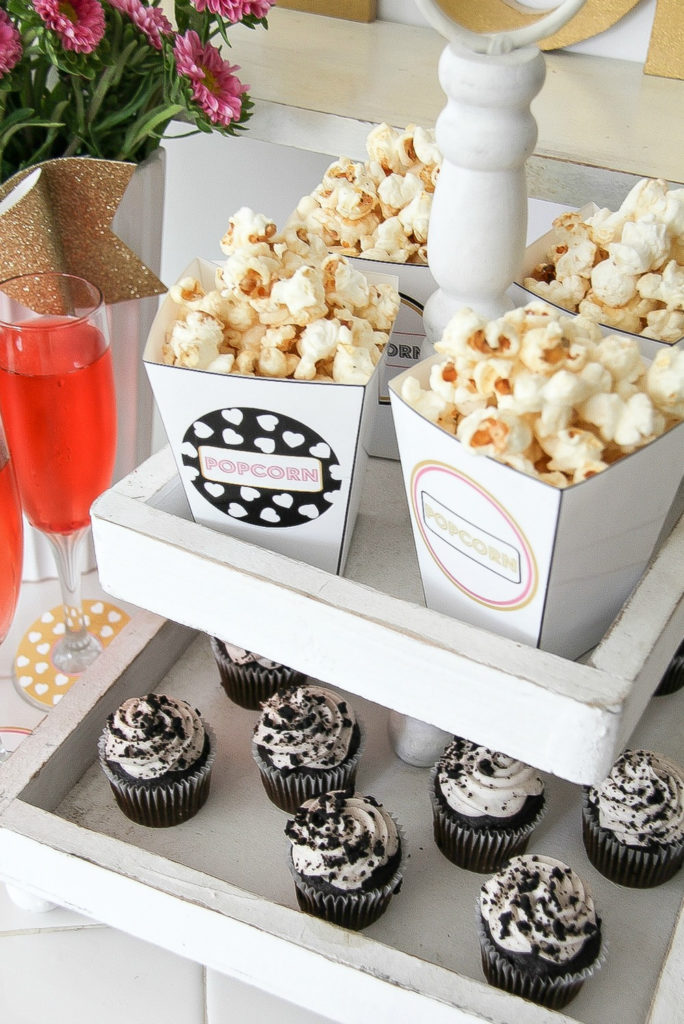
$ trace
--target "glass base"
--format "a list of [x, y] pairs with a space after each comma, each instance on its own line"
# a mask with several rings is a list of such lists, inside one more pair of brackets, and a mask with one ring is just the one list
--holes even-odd
[[[18, 646], [13, 665], [13, 679], [16, 690], [29, 703], [44, 710], [51, 708], [59, 702], [79, 676], [81, 670], [68, 672], [58, 667], [54, 660], [54, 651], [64, 634], [63, 609], [60, 605], [40, 615], [24, 634]], [[99, 647], [105, 648], [131, 618], [128, 614], [115, 606], [101, 600], [85, 600], [83, 605], [86, 627]]]

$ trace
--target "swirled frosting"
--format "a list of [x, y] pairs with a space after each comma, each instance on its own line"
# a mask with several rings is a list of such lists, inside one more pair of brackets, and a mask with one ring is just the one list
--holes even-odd
[[384, 808], [372, 797], [341, 790], [328, 792], [305, 802], [284, 830], [292, 844], [292, 860], [295, 870], [301, 875], [316, 878], [344, 891], [359, 889], [365, 882], [395, 859], [400, 849], [400, 840], [395, 822]]
[[296, 768], [323, 769], [340, 764], [349, 754], [357, 719], [349, 703], [330, 690], [313, 684], [303, 684], [295, 687], [279, 691], [262, 704], [262, 712], [254, 730], [254, 740], [262, 755], [276, 768], [283, 770]]
[[588, 800], [598, 810], [599, 825], [613, 833], [616, 839], [625, 845], [642, 847], [684, 842], [684, 770], [672, 761], [660, 754], [639, 749], [624, 751], [616, 761], [606, 779], [597, 787], [589, 787]]
[[528, 797], [540, 796], [544, 789], [543, 781], [533, 768], [516, 759], [461, 738], [456, 737], [443, 753], [437, 765], [436, 784], [450, 808], [461, 815], [470, 818], [489, 816], [497, 818], [511, 818], [522, 809]]
[[117, 765], [128, 775], [139, 780], [155, 779], [171, 771], [183, 771], [191, 767], [202, 754], [205, 743], [205, 731], [199, 712], [182, 699], [149, 692], [146, 696], [130, 698], [122, 703], [108, 718], [105, 730], [104, 754], [107, 761]]
[[504, 868], [487, 880], [481, 889], [479, 903], [482, 916], [496, 945], [511, 954], [532, 954], [554, 965], [563, 965], [580, 953], [588, 941], [597, 936], [599, 926], [592, 895], [583, 881], [570, 867], [553, 858], [537, 855], [523, 855], [512, 858]]
[[222, 640], [217, 642], [220, 650], [224, 653], [226, 657], [237, 665], [256, 664], [265, 669], [271, 669], [279, 667], [279, 663], [266, 658], [258, 654], [236, 646]]

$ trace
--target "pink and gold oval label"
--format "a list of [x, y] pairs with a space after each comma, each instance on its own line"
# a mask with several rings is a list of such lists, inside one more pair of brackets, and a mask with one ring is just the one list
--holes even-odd
[[468, 598], [482, 605], [501, 611], [512, 611], [522, 608], [532, 600], [538, 587], [538, 569], [532, 546], [514, 518], [501, 503], [476, 480], [449, 465], [431, 461], [416, 464], [411, 477], [410, 496], [414, 518], [423, 540], [437, 568]]

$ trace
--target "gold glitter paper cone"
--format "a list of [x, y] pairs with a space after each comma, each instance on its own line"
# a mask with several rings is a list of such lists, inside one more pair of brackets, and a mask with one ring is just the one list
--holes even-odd
[[38, 271], [60, 271], [84, 277], [100, 288], [107, 304], [165, 293], [167, 289], [151, 270], [111, 231], [111, 223], [136, 167], [133, 163], [79, 157], [51, 160], [19, 172], [0, 186], [0, 274], [2, 278]]

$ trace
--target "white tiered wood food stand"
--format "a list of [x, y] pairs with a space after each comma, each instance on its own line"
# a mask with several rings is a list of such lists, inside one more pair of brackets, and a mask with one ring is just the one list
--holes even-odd
[[[190, 521], [171, 455], [163, 450], [96, 502], [94, 528], [104, 590], [145, 608], [0, 772], [0, 875], [8, 881], [338, 1020], [486, 1022], [493, 1024], [676, 1024], [684, 992], [684, 927], [681, 877], [651, 891], [620, 889], [594, 872], [582, 848], [579, 821], [581, 785], [599, 778], [628, 739], [681, 760], [684, 693], [650, 699], [683, 632], [684, 521], [677, 524], [614, 626], [586, 664], [571, 663], [475, 629], [424, 608], [398, 463], [372, 459], [345, 579], [221, 535]], [[470, 736], [528, 760], [548, 774], [549, 810], [530, 847], [562, 858], [590, 881], [605, 925], [608, 947], [605, 965], [563, 1014], [520, 1001], [485, 984], [479, 965], [473, 912], [481, 877], [455, 868], [434, 847], [426, 773], [395, 758], [388, 737], [388, 708]], [[409, 853], [404, 886], [382, 919], [361, 935], [350, 933], [299, 913], [286, 863], [285, 816], [265, 800], [248, 744], [255, 715], [230, 704], [219, 686], [206, 632], [252, 647], [349, 691], [369, 734], [358, 782], [395, 812], [407, 835]], [[268, 34], [238, 33], [237, 43], [258, 101], [252, 131], [263, 140], [360, 158], [371, 122], [432, 124], [444, 103], [434, 72], [444, 42], [432, 31], [386, 24], [360, 25], [275, 9]], [[684, 107], [684, 83], [644, 78], [638, 66], [553, 54], [535, 111], [541, 134], [529, 167], [530, 194], [571, 204], [619, 202], [633, 180], [646, 175], [681, 181], [684, 151], [679, 113]], [[219, 754], [209, 802], [196, 818], [171, 830], [145, 830], [119, 814], [95, 761], [95, 743], [106, 714], [124, 698], [153, 688], [165, 689], [196, 702], [217, 732]], [[300, 68], [306, 64], [316, 85], [316, 111]]]

